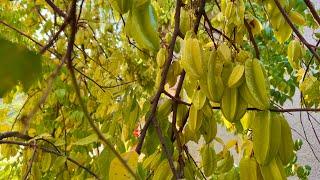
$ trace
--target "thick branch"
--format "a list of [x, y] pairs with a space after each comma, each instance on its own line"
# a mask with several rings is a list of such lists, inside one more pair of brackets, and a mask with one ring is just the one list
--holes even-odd
[[245, 18], [244, 23], [245, 25], [249, 35], [250, 41], [251, 41], [253, 45], [255, 50], [255, 54], [257, 59], [260, 59], [260, 55], [258, 46], [256, 42], [252, 33], [251, 28], [249, 24]]
[[180, 140], [176, 126], [177, 116], [178, 104], [178, 100], [180, 100], [180, 94], [183, 84], [186, 72], [185, 73], [184, 69], [180, 76], [179, 81], [177, 86], [175, 96], [174, 95], [173, 99], [177, 100], [177, 101], [174, 101], [172, 109], [173, 113], [172, 120], [172, 126], [171, 139], [172, 143], [176, 138], [178, 147], [179, 157], [178, 161], [179, 163], [178, 174], [179, 178], [182, 178], [183, 176], [184, 162], [182, 152], [183, 154], [183, 145]]
[[317, 12], [317, 11], [310, 0], [304, 0], [304, 1], [311, 13], [314, 18], [320, 27], [320, 18]]
[[65, 17], [63, 18], [67, 18], [67, 14], [58, 7], [50, 0], [45, 0], [47, 3], [54, 11], [55, 12], [60, 16]]
[[71, 34], [69, 38], [68, 43], [66, 54], [67, 67], [70, 73], [72, 81], [72, 83], [76, 92], [76, 95], [79, 100], [80, 105], [83, 111], [85, 116], [88, 120], [90, 125], [98, 136], [104, 143], [112, 152], [121, 163], [136, 180], [137, 178], [134, 172], [128, 165], [124, 159], [121, 156], [114, 148], [112, 144], [108, 141], [100, 130], [95, 124], [88, 111], [81, 97], [80, 93], [80, 89], [77, 83], [76, 76], [75, 78], [74, 68], [73, 68], [71, 55], [73, 51], [74, 41], [75, 43], [75, 38], [77, 30], [76, 7], [76, 0], [73, 0], [72, 5], [72, 9], [70, 13], [70, 17], [71, 19], [70, 23], [71, 27]]
[[0, 133], [0, 140], [7, 138], [14, 137], [26, 140], [29, 140], [33, 138], [25, 134], [23, 134], [17, 131], [8, 131], [10, 132], [6, 132]]
[[[162, 76], [160, 84], [157, 92], [154, 98], [153, 99], [151, 113], [144, 126], [142, 130], [140, 135], [138, 144], [136, 148], [136, 152], [141, 153], [141, 150], [146, 133], [151, 121], [153, 122], [156, 127], [157, 123], [156, 121], [157, 121], [155, 117], [158, 104], [166, 82], [168, 71], [172, 61], [173, 57], [174, 46], [176, 42], [177, 36], [179, 35], [180, 13], [182, 4], [181, 0], [177, 0], [176, 4], [175, 13], [174, 19], [175, 21], [174, 29], [171, 41], [169, 45], [168, 53], [168, 57], [165, 64], [162, 72]], [[164, 152], [165, 152], [169, 162], [170, 167], [174, 175], [175, 179], [178, 179], [178, 176], [174, 166], [172, 157], [168, 152], [168, 150], [164, 143], [162, 142], [163, 140], [160, 127], [159, 129], [158, 127], [157, 132], [160, 141], [163, 146], [162, 145]]]
[[144, 139], [148, 128], [152, 120], [155, 116], [158, 103], [159, 100], [162, 93], [164, 89], [164, 86], [166, 82], [168, 71], [172, 61], [173, 57], [174, 46], [179, 32], [180, 14], [181, 7], [182, 5], [181, 0], [177, 0], [176, 4], [175, 13], [174, 20], [175, 18], [175, 24], [173, 33], [171, 41], [169, 45], [168, 52], [168, 57], [163, 68], [161, 81], [157, 92], [153, 99], [152, 107], [150, 116], [148, 118], [143, 128], [139, 137], [139, 141], [137, 146], [135, 150], [136, 150], [136, 152], [140, 154]]

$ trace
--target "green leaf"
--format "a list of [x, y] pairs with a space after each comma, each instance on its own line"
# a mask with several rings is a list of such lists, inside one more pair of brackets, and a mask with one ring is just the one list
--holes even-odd
[[42, 172], [44, 172], [48, 171], [51, 165], [51, 154], [49, 153], [45, 153], [43, 156], [41, 162], [40, 160], [41, 164], [41, 168]]
[[[98, 138], [97, 134], [93, 133], [95, 134], [92, 134], [75, 142], [74, 141], [73, 145], [87, 145], [97, 141], [98, 139]], [[110, 139], [110, 136], [106, 134], [103, 135], [108, 139], [109, 137]]]
[[2, 96], [20, 82], [23, 86], [26, 91], [41, 73], [41, 56], [23, 47], [17, 45], [9, 41], [0, 38], [0, 78], [1, 76], [0, 85], [0, 97]]
[[97, 156], [96, 162], [98, 167], [98, 171], [97, 171], [102, 177], [102, 179], [104, 179], [108, 180], [109, 176], [109, 172], [110, 164], [114, 157], [113, 153], [107, 148], [104, 148], [104, 149], [98, 157]]

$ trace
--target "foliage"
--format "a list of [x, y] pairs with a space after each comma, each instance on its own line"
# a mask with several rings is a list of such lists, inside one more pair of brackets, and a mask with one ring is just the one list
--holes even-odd
[[[293, 141], [290, 127], [282, 113], [289, 111], [319, 111], [319, 79], [317, 46], [313, 46], [300, 35], [304, 26], [314, 29], [318, 28], [317, 13], [312, 13], [312, 7], [301, 0], [223, 0], [219, 1], [191, 0], [114, 0], [102, 1], [23, 0], [19, 1], [0, 1], [0, 97], [4, 99], [0, 109], [0, 168], [1, 172], [0, 179], [53, 179], [177, 179], [183, 177], [187, 179], [286, 179], [289, 175], [307, 179], [312, 167], [298, 163], [296, 153], [301, 147], [302, 141]], [[286, 100], [292, 100], [297, 88], [302, 94], [302, 108], [280, 109]], [[192, 141], [198, 143], [200, 158], [194, 161], [188, 145]], [[216, 135], [223, 127], [234, 137], [227, 142]], [[240, 162], [235, 162], [234, 155], [241, 157]]]

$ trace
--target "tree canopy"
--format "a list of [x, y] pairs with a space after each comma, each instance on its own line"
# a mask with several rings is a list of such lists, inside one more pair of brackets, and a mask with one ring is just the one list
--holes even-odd
[[[288, 122], [283, 114], [293, 112], [307, 112], [310, 122], [319, 123], [317, 119], [310, 120], [310, 112], [320, 112], [320, 87], [319, 68], [320, 56], [318, 52], [320, 15], [310, 0], [117, 0], [19, 0], [0, 1], [0, 100], [0, 179], [156, 179], [253, 179], [278, 180], [293, 176], [306, 180], [313, 169], [307, 164], [300, 164], [297, 155], [303, 141], [292, 137], [292, 131]], [[297, 90], [301, 95], [299, 107], [283, 108], [284, 103], [293, 99]], [[189, 145], [191, 141], [197, 143], [199, 158], [194, 158]], [[225, 129], [233, 137], [230, 141], [220, 137], [216, 133]], [[311, 38], [306, 38], [303, 31], [307, 28], [312, 31]], [[313, 150], [315, 161], [319, 161]]]

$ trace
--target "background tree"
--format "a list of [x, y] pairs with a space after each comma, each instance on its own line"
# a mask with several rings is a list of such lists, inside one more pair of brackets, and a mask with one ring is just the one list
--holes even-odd
[[[319, 88], [318, 65], [320, 57], [317, 53], [319, 34], [312, 34], [318, 43], [314, 46], [302, 36], [304, 25], [316, 31], [320, 24], [320, 18], [312, 3], [308, 0], [217, 0], [213, 1], [197, 0], [115, 0], [101, 1], [69, 0], [41, 0], [33, 1], [23, 0], [19, 1], [2, 1], [0, 7], [0, 75], [0, 95], [4, 103], [0, 109], [1, 179], [93, 179], [273, 179], [285, 179], [289, 176], [297, 176], [301, 179], [306, 179], [310, 173], [310, 166], [305, 166], [298, 162], [296, 152], [301, 148], [302, 140], [293, 140], [290, 126], [282, 114], [293, 112], [307, 112], [310, 121], [310, 111], [319, 112]], [[297, 88], [301, 91], [301, 107], [282, 108], [285, 101], [292, 98]], [[190, 153], [189, 141], [199, 142], [200, 160], [195, 160]], [[224, 127], [235, 137], [226, 142], [215, 134]], [[235, 161], [234, 156], [240, 156], [240, 162]], [[314, 153], [314, 147], [305, 138]], [[313, 118], [314, 123], [319, 124], [318, 120]]]

